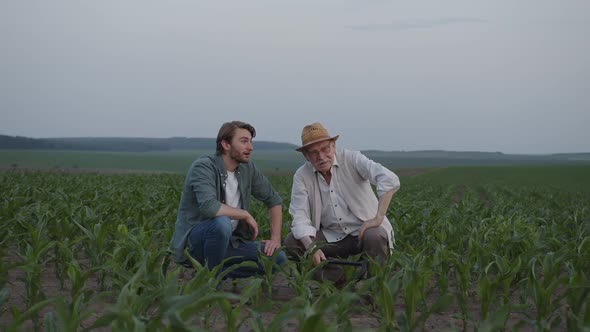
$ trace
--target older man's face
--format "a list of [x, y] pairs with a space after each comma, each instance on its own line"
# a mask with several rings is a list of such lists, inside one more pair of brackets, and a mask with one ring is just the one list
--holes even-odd
[[332, 140], [325, 140], [327, 141], [318, 142], [311, 145], [304, 149], [304, 155], [307, 160], [312, 163], [315, 169], [321, 173], [327, 173], [331, 168], [333, 163], [335, 152], [335, 142]]

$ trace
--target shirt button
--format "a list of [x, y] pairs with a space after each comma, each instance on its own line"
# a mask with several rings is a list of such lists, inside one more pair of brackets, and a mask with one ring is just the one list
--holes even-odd
[[341, 219], [343, 218], [339, 218], [339, 221], [343, 220]]
[[337, 204], [335, 204], [335, 207], [337, 207]]

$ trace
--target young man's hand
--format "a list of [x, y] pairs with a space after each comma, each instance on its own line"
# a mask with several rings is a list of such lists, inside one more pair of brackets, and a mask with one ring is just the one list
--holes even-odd
[[250, 226], [252, 230], [252, 235], [253, 233], [251, 240], [255, 240], [257, 238], [258, 232], [258, 226], [256, 220], [249, 214], [248, 213], [248, 217], [244, 219], [243, 220]]
[[272, 240], [262, 240], [261, 243], [263, 243], [265, 247], [264, 248], [264, 253], [268, 256], [272, 256], [274, 253], [281, 245], [280, 241], [274, 240], [270, 239]]

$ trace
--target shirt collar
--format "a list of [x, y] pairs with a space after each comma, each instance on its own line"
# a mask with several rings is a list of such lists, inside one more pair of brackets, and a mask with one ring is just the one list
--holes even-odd
[[[223, 159], [221, 155], [215, 155], [211, 157], [215, 164], [218, 169], [220, 176], [224, 178], [227, 178], [227, 172]], [[235, 172], [236, 176], [240, 175], [242, 167], [243, 168], [244, 167], [242, 163], [239, 163], [237, 168], [236, 168], [234, 172]]]

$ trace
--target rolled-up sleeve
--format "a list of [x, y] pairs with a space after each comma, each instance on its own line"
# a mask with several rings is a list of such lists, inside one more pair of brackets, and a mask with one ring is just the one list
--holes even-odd
[[306, 236], [316, 237], [316, 228], [312, 225], [310, 209], [309, 195], [308, 188], [306, 188], [300, 174], [296, 173], [293, 180], [293, 184], [291, 196], [291, 200], [289, 208], [289, 212], [292, 218], [291, 229], [294, 238], [298, 240]]
[[352, 152], [346, 155], [348, 157], [362, 177], [369, 180], [371, 184], [376, 186], [377, 195], [380, 196], [385, 193], [390, 191], [397, 192], [400, 187], [399, 177], [393, 172], [379, 163], [373, 161], [368, 158], [358, 151], [349, 151]]
[[278, 205], [282, 204], [282, 199], [279, 194], [275, 191], [270, 182], [258, 169], [255, 165], [252, 165], [253, 169], [252, 186], [252, 194], [255, 198], [259, 200], [269, 208]]
[[189, 183], [191, 189], [194, 195], [200, 214], [203, 219], [214, 218], [221, 207], [221, 203], [218, 199], [215, 181], [217, 175], [215, 169], [209, 164], [201, 162], [198, 162], [193, 165], [190, 176]]

